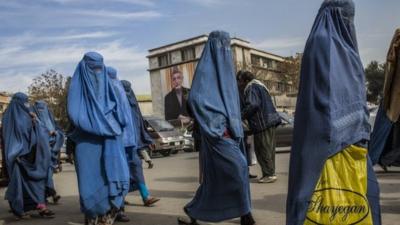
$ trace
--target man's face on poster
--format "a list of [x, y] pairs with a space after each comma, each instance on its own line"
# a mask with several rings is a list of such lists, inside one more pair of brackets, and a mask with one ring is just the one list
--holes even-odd
[[182, 88], [183, 78], [183, 76], [181, 72], [177, 72], [172, 75], [172, 88], [174, 89], [178, 89]]

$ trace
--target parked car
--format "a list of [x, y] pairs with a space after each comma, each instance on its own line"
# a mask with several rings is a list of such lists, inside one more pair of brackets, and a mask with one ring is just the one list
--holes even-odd
[[[279, 125], [276, 130], [276, 143], [277, 147], [284, 147], [291, 146], [292, 143], [293, 131], [294, 118], [286, 113], [284, 112], [279, 112], [279, 114], [282, 120], [282, 124]], [[184, 138], [184, 142], [183, 149], [186, 152], [190, 152], [195, 151], [194, 146], [194, 141], [192, 136], [192, 132], [187, 129], [185, 129], [183, 133]], [[245, 132], [249, 132], [249, 131], [246, 124], [244, 124], [244, 130]], [[251, 135], [250, 132], [249, 135]]]
[[176, 120], [168, 120], [169, 123], [174, 126], [175, 129], [179, 132], [180, 132], [184, 139], [184, 143], [182, 149], [186, 152], [191, 152], [195, 151], [194, 143], [194, 139], [192, 136], [193, 122], [195, 121], [191, 120], [184, 122], [183, 121], [179, 119], [174, 119]]
[[177, 129], [176, 130], [172, 124], [165, 120], [157, 117], [153, 117], [145, 116], [144, 119], [146, 128], [150, 135], [153, 139], [155, 143], [154, 149], [150, 150], [150, 155], [157, 153], [159, 153], [164, 156], [168, 156], [172, 153], [176, 153], [178, 151], [183, 149], [184, 143], [184, 137]]
[[276, 146], [278, 147], [282, 147], [291, 146], [292, 142], [293, 132], [294, 118], [286, 113], [284, 112], [278, 112], [282, 120], [282, 124], [279, 125], [276, 130]]
[[186, 152], [191, 152], [196, 151], [195, 147], [194, 146], [194, 138], [192, 136], [192, 131], [190, 131], [187, 129], [186, 129], [183, 134], [184, 140], [183, 150]]

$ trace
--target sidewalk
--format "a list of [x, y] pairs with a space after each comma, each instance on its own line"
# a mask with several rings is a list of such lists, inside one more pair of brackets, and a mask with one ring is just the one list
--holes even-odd
[[[154, 159], [155, 167], [151, 170], [145, 169], [146, 180], [152, 194], [162, 199], [156, 206], [151, 208], [143, 207], [139, 195], [135, 193], [128, 196], [127, 200], [134, 203], [134, 206], [127, 206], [126, 210], [131, 222], [127, 223], [116, 223], [116, 224], [139, 225], [177, 225], [176, 218], [184, 215], [182, 207], [191, 200], [198, 185], [198, 158], [196, 153], [185, 153], [181, 152], [170, 157]], [[15, 221], [14, 217], [8, 213], [8, 204], [4, 199], [5, 188], [0, 188], [0, 224], [25, 225], [83, 225], [83, 217], [79, 209], [79, 199], [76, 181], [76, 175], [73, 166], [64, 164], [64, 171], [55, 175], [56, 186], [62, 197], [59, 205], [49, 205], [56, 213], [56, 218], [50, 219], [33, 218], [25, 221]], [[253, 213], [258, 225], [285, 225], [285, 211], [289, 154], [283, 153], [277, 155], [276, 161], [278, 181], [272, 184], [259, 184], [252, 180], [251, 184]], [[389, 168], [390, 173], [382, 173], [379, 167], [377, 174], [381, 187], [381, 198], [383, 225], [398, 225], [400, 220], [400, 168]], [[221, 223], [217, 225], [226, 225], [239, 224], [238, 219]], [[255, 174], [259, 173], [259, 169], [255, 166], [250, 169]], [[205, 225], [210, 223], [199, 223]]]

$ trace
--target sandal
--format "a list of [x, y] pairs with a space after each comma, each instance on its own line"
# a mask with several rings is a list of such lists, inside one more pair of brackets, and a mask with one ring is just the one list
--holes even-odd
[[119, 210], [115, 208], [112, 208], [110, 212], [106, 215], [108, 216], [107, 218], [107, 222], [112, 225], [112, 223], [113, 225], [118, 215]]
[[39, 214], [41, 217], [48, 218], [53, 218], [55, 214], [55, 213], [47, 208], [44, 208], [39, 210]]
[[14, 215], [16, 216], [16, 220], [24, 220], [29, 219], [32, 217], [28, 214], [24, 213], [20, 215]]
[[85, 223], [83, 224], [88, 225], [96, 225], [98, 220], [98, 217], [94, 218], [89, 218], [85, 216]]
[[128, 216], [122, 212], [118, 213], [118, 214], [115, 219], [115, 221], [120, 222], [129, 222], [130, 220]]
[[157, 202], [161, 200], [158, 198], [153, 197], [146, 199], [144, 202], [144, 206], [149, 207], [151, 207]]

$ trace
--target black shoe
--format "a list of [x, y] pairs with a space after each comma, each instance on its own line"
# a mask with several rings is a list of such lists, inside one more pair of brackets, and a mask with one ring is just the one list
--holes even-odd
[[246, 214], [248, 215], [241, 216], [240, 220], [241, 220], [240, 224], [243, 225], [256, 225], [256, 223], [251, 213]]
[[385, 171], [383, 172], [388, 172], [388, 170], [387, 166], [383, 165], [379, 163], [380, 167]]
[[178, 219], [177, 220], [179, 225], [199, 225], [195, 219], [190, 218], [186, 218], [178, 217]]
[[56, 205], [59, 201], [61, 197], [60, 195], [56, 195], [52, 196], [52, 197], [54, 205], [55, 203]]
[[129, 222], [130, 220], [127, 215], [121, 212], [116, 216], [116, 217], [115, 221], [120, 222]]
[[254, 179], [257, 178], [257, 175], [253, 175], [249, 173], [249, 177], [250, 179]]
[[73, 159], [72, 158], [68, 158], [67, 157], [66, 162], [71, 164], [71, 165], [75, 164], [73, 162]]
[[153, 165], [152, 161], [148, 161], [147, 164], [148, 162], [148, 169], [152, 169], [154, 167], [154, 163]]

